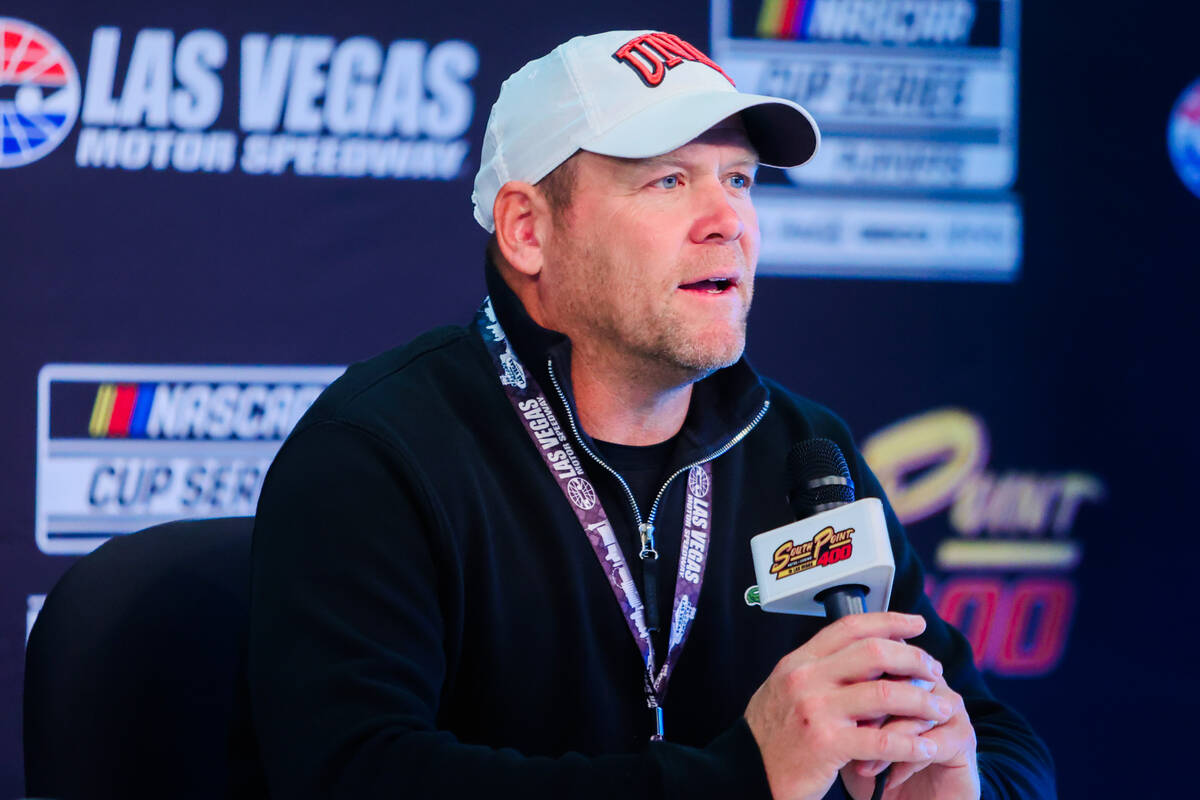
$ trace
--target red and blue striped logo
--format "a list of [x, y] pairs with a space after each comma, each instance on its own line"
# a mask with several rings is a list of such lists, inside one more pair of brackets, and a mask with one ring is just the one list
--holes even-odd
[[800, 39], [807, 28], [808, 19], [816, 0], [764, 0], [761, 8], [757, 26], [758, 35], [763, 38], [786, 39]]
[[94, 438], [146, 438], [147, 424], [158, 384], [153, 383], [103, 383], [98, 388], [88, 428], [89, 435]]
[[0, 17], [0, 168], [18, 167], [40, 159], [56, 148], [68, 135], [79, 113], [81, 93], [79, 75], [69, 54], [53, 36], [32, 24], [14, 18]]

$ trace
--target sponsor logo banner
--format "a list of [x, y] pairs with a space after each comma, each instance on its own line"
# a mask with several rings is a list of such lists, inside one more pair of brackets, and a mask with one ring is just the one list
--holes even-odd
[[[470, 144], [464, 137], [474, 115], [475, 95], [470, 83], [480, 66], [476, 48], [465, 41], [400, 40], [385, 43], [364, 35], [338, 40], [332, 36], [248, 33], [235, 40], [216, 30], [123, 29], [104, 25], [94, 30], [82, 83], [69, 55], [51, 35], [22, 20], [0, 18], [3, 54], [0, 64], [0, 86], [17, 85], [13, 101], [0, 91], [3, 144], [0, 166], [20, 166], [48, 154], [70, 131], [78, 115], [82, 124], [75, 150], [76, 165], [83, 168], [281, 175], [449, 180], [459, 178]], [[216, 127], [228, 107], [236, 110], [236, 127]]]
[[920, 541], [937, 519], [948, 529], [935, 545], [926, 589], [940, 615], [963, 632], [971, 644], [979, 668], [1007, 677], [1032, 677], [1048, 674], [1059, 664], [1067, 646], [1077, 597], [1074, 572], [1083, 559], [1084, 545], [1075, 528], [1082, 508], [1103, 501], [1106, 486], [1097, 476], [1080, 470], [1046, 471], [989, 468], [991, 449], [987, 426], [980, 416], [959, 408], [939, 408], [899, 421], [864, 440], [862, 451], [914, 541]]
[[927, 200], [918, 204], [899, 198], [860, 198], [799, 195], [776, 187], [756, 188], [756, 204], [762, 236], [761, 262], [771, 264], [768, 274], [920, 279], [950, 279], [988, 281], [1008, 281], [1020, 263], [1021, 213], [1012, 201]]
[[129, 533], [159, 523], [182, 518], [253, 515], [266, 470], [283, 440], [324, 387], [343, 371], [331, 367], [155, 366], [51, 364], [40, 370], [38, 392], [36, 543], [47, 554], [80, 554], [89, 552], [111, 536]]
[[[812, 112], [822, 131], [822, 145], [810, 163], [785, 171], [791, 199], [823, 211], [817, 215], [835, 230], [861, 228], [863, 215], [878, 217], [885, 204], [894, 220], [870, 227], [883, 234], [865, 243], [852, 234], [814, 250], [808, 237], [782, 237], [764, 230], [763, 273], [974, 280], [1013, 280], [1021, 263], [1021, 208], [1011, 193], [1016, 164], [1018, 0], [712, 0], [712, 52], [744, 91], [789, 98]], [[950, 241], [944, 233], [953, 227], [968, 238]], [[980, 214], [971, 214], [971, 204], [981, 205]]]

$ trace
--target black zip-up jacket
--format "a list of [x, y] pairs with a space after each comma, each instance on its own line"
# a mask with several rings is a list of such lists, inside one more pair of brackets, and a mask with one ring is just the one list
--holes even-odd
[[[254, 720], [273, 798], [768, 798], [770, 794], [757, 746], [742, 716], [747, 702], [780, 658], [815, 634], [823, 620], [765, 613], [744, 603], [744, 590], [755, 581], [749, 537], [792, 521], [784, 461], [793, 443], [817, 436], [833, 439], [845, 451], [859, 496], [884, 496], [839, 418], [825, 409], [759, 377], [742, 361], [698, 383], [672, 459], [679, 466], [704, 458], [761, 417], [741, 442], [713, 461], [714, 484], [709, 559], [695, 620], [664, 700], [667, 741], [651, 743], [639, 653], [592, 548], [508, 401], [479, 334], [471, 327], [439, 329], [351, 369], [322, 394], [285, 443], [266, 477], [255, 524], [249, 668]], [[915, 643], [943, 662], [949, 684], [964, 697], [977, 734], [984, 798], [1052, 797], [1053, 768], [1046, 748], [1020, 717], [995, 700], [984, 685], [962, 636], [938, 618], [923, 593], [923, 571], [885, 498], [897, 569], [891, 608], [925, 615], [929, 628]], [[487, 282], [499, 318], [521, 360], [542, 386], [565, 427], [575, 409], [562, 407], [547, 367], [549, 361], [570, 406], [570, 341], [536, 325], [490, 265]], [[686, 475], [665, 489], [657, 516], [661, 608], [671, 609]], [[615, 479], [580, 453], [636, 575], [638, 538], [629, 501]]]

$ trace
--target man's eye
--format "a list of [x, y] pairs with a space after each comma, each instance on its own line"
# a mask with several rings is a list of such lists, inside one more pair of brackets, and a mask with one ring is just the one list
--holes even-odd
[[658, 180], [657, 183], [661, 188], [672, 189], [677, 187], [679, 182], [677, 175], [668, 175]]
[[735, 174], [730, 177], [730, 183], [733, 188], [738, 189], [749, 189], [752, 184], [752, 182], [748, 175], [740, 174]]

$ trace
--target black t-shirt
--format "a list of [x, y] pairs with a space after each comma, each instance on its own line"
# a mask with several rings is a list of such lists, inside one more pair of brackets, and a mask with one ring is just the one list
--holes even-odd
[[[643, 520], [647, 518], [655, 497], [666, 479], [676, 441], [674, 437], [664, 442], [646, 446], [637, 446], [595, 441], [600, 456], [625, 479], [632, 491]], [[680, 531], [656, 530], [655, 535], [659, 557], [657, 566], [658, 584], [656, 593], [659, 598], [660, 628], [651, 638], [660, 663], [665, 657], [674, 593], [677, 566], [673, 559], [666, 557], [667, 552], [677, 556]], [[646, 591], [644, 574], [638, 556], [640, 547], [638, 542], [622, 542], [622, 547], [644, 600]]]
[[602, 458], [626, 480], [632, 490], [643, 519], [647, 516], [654, 498], [666, 477], [666, 471], [675, 446], [675, 439], [673, 438], [658, 444], [643, 446], [626, 445], [595, 440], [597, 447]]

